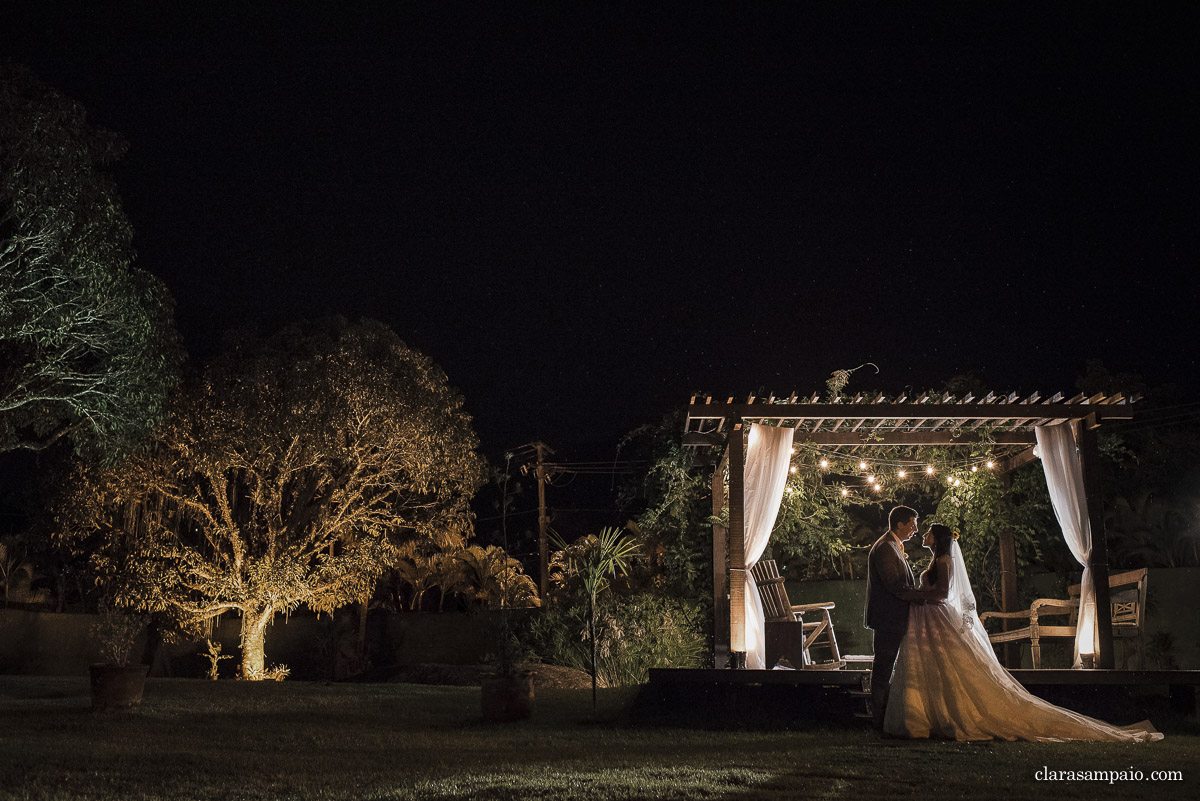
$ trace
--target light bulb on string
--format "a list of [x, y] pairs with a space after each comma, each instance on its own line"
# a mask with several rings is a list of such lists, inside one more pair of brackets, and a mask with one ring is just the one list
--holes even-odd
[[862, 470], [866, 470], [868, 466], [867, 462], [864, 460], [860, 460], [859, 465], [859, 469]]
[[971, 470], [972, 474], [978, 472], [978, 466], [976, 465], [972, 465]]
[[819, 464], [822, 469], [826, 469], [829, 467], [829, 463], [828, 459], [822, 458]]
[[933, 467], [928, 465], [925, 469], [926, 474], [931, 475], [933, 475], [935, 471]]
[[873, 475], [867, 475], [867, 480], [869, 484], [873, 484], [876, 483], [876, 477]]
[[995, 464], [994, 460], [989, 460], [986, 462], [986, 466], [989, 470], [994, 468]]
[[797, 471], [797, 467], [794, 465], [789, 468], [790, 473], [795, 474]]
[[897, 471], [897, 476], [902, 479], [906, 477], [906, 472], [903, 468]]
[[843, 497], [848, 496], [849, 492], [850, 491], [846, 488], [842, 488], [841, 490], [841, 494]]

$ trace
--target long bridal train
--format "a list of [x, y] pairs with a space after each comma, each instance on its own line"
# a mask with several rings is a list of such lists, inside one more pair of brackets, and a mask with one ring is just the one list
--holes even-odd
[[1146, 721], [1122, 728], [1058, 707], [1028, 693], [998, 661], [978, 618], [958, 542], [952, 544], [949, 595], [945, 602], [911, 605], [908, 630], [898, 656], [883, 728], [890, 735], [914, 738], [941, 737], [958, 740], [1111, 741], [1150, 741], [1164, 738]]

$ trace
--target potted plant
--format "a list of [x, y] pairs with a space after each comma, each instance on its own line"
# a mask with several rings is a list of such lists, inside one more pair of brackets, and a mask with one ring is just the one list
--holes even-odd
[[481, 709], [484, 720], [488, 722], [502, 722], [526, 719], [532, 716], [534, 708], [534, 672], [523, 664], [521, 646], [511, 631], [505, 630], [502, 634], [496, 667], [493, 673], [483, 679], [481, 690]]
[[145, 680], [150, 666], [142, 664], [130, 664], [139, 637], [146, 628], [146, 621], [141, 617], [125, 614], [110, 608], [103, 608], [91, 631], [100, 644], [100, 652], [105, 661], [90, 665], [92, 712], [116, 712], [127, 711], [139, 705], [142, 700]]

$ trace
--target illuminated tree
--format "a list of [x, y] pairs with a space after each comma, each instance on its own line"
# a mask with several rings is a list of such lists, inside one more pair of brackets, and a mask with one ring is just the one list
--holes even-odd
[[112, 455], [138, 442], [165, 413], [168, 393], [175, 384], [181, 351], [172, 321], [172, 301], [163, 283], [133, 266], [132, 233], [111, 178], [100, 169], [118, 159], [124, 147], [117, 135], [86, 125], [84, 110], [17, 67], [0, 65], [0, 452], [22, 449], [41, 450], [64, 438], [78, 449], [94, 446]]
[[168, 419], [153, 452], [137, 455], [95, 485], [104, 544], [92, 561], [100, 577], [114, 587], [118, 604], [166, 615], [191, 634], [200, 634], [216, 615], [233, 611], [242, 615], [242, 674], [249, 678], [263, 675], [265, 629], [275, 615], [304, 604], [323, 613], [364, 598], [401, 550], [417, 542], [446, 549], [460, 546], [470, 526], [469, 500], [483, 479], [483, 465], [476, 453], [477, 442], [461, 400], [439, 368], [378, 322], [365, 321], [350, 325], [341, 319], [290, 327], [264, 341], [248, 339], [233, 343], [189, 390], [179, 410]]

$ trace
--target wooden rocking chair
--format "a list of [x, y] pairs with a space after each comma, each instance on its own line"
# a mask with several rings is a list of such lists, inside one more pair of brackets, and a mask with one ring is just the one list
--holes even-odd
[[[830, 612], [836, 605], [832, 602], [795, 605], [790, 603], [782, 578], [774, 560], [760, 560], [752, 569], [765, 614], [766, 664], [768, 669], [773, 668], [781, 658], [786, 658], [793, 668], [833, 670], [844, 668], [845, 663], [837, 644]], [[828, 659], [815, 663], [809, 651], [815, 647], [828, 651]], [[805, 613], [816, 619], [804, 620]]]
[[[992, 619], [1028, 619], [1029, 623], [1021, 628], [988, 634], [992, 643], [1014, 642], [1027, 639], [1031, 642], [1032, 665], [1035, 670], [1041, 668], [1041, 640], [1049, 638], [1075, 638], [1076, 634], [1081, 585], [1077, 584], [1068, 588], [1068, 599], [1035, 599], [1029, 609], [1015, 612], [987, 612], [980, 615], [981, 621]], [[1135, 649], [1138, 655], [1138, 668], [1142, 669], [1143, 657], [1142, 638], [1146, 600], [1148, 570], [1144, 568], [1110, 575], [1109, 579], [1112, 628], [1114, 638], [1131, 637], [1136, 639]], [[1046, 625], [1042, 623], [1043, 617], [1069, 615], [1067, 625]]]

